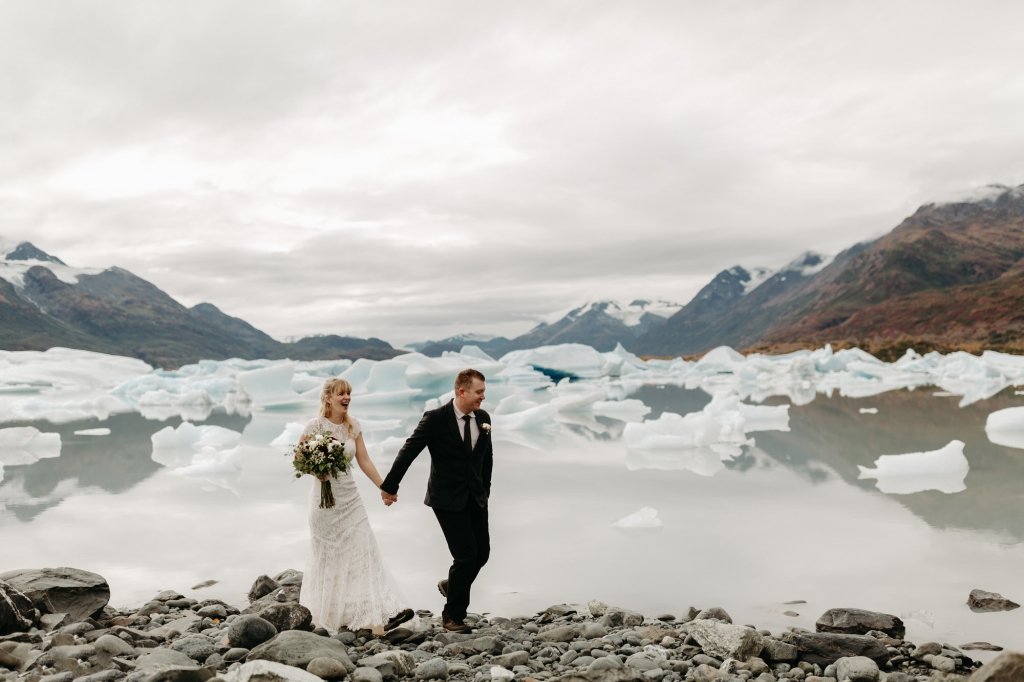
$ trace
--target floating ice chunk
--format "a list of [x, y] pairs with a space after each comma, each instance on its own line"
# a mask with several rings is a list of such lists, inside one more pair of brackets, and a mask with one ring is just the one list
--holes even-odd
[[699, 476], [710, 477], [725, 469], [723, 461], [735, 458], [742, 453], [742, 447], [718, 445], [716, 450], [709, 447], [685, 447], [677, 449], [665, 449], [627, 450], [625, 463], [628, 470], [689, 471]]
[[746, 358], [742, 354], [727, 346], [719, 346], [710, 351], [703, 356], [695, 363], [694, 368], [697, 371], [706, 374], [720, 372], [732, 372], [746, 362]]
[[935, 490], [946, 493], [955, 493], [965, 490], [964, 480], [969, 470], [969, 465], [963, 451], [964, 443], [958, 440], [953, 440], [941, 449], [934, 451], [881, 456], [875, 460], [875, 469], [858, 466], [860, 479], [872, 478], [877, 480], [877, 486], [882, 492], [896, 494], [907, 494], [929, 490]]
[[477, 346], [473, 345], [464, 345], [459, 352], [459, 355], [469, 358], [477, 358], [492, 363], [496, 360], [493, 358]]
[[285, 450], [294, 446], [297, 444], [304, 430], [305, 424], [300, 422], [288, 422], [282, 432], [275, 439], [270, 442], [271, 446]]
[[658, 515], [658, 511], [651, 507], [644, 507], [639, 510], [623, 518], [612, 524], [613, 528], [625, 532], [648, 531], [658, 530], [662, 528], [663, 524]]
[[992, 443], [1009, 447], [1024, 449], [1024, 407], [1012, 407], [993, 412], [988, 415], [985, 428], [987, 436]]
[[580, 344], [562, 344], [509, 352], [500, 359], [501, 363], [510, 366], [528, 366], [550, 375], [577, 378], [596, 378], [607, 375], [610, 368], [608, 360], [592, 347]]
[[555, 418], [557, 411], [552, 404], [542, 404], [512, 413], [495, 413], [492, 417], [494, 438], [498, 440], [515, 432], [530, 431], [552, 431], [558, 428]]
[[714, 414], [705, 410], [684, 416], [668, 412], [664, 413], [657, 419], [627, 424], [624, 431], [624, 440], [629, 450], [649, 450], [682, 449], [697, 447], [712, 447], [722, 444], [742, 445], [753, 443], [745, 437], [743, 429], [743, 419], [737, 412]]
[[103, 427], [105, 428], [86, 429], [75, 431], [73, 435], [88, 436], [105, 436], [111, 434], [111, 429]]
[[[743, 419], [743, 432], [748, 433], [758, 431], [789, 431], [789, 405], [766, 406], [758, 405], [751, 405], [744, 403], [739, 403], [737, 398], [735, 408]], [[715, 405], [714, 399], [711, 405]]]
[[879, 408], [872, 407], [868, 408], [860, 408], [859, 411], [860, 414], [878, 414], [879, 410], [877, 409]]
[[492, 410], [493, 414], [509, 414], [523, 411], [538, 406], [538, 403], [527, 398], [524, 394], [517, 393], [513, 393], [500, 400]]
[[43, 433], [33, 427], [14, 427], [0, 429], [0, 464], [12, 465], [24, 465], [31, 464], [43, 458], [59, 457], [61, 450], [61, 438], [59, 433]]
[[642, 422], [643, 418], [651, 412], [651, 408], [640, 400], [632, 399], [612, 401], [598, 401], [593, 404], [593, 413], [598, 416], [603, 416], [627, 422]]
[[151, 458], [157, 463], [170, 467], [181, 467], [189, 465], [196, 454], [203, 453], [211, 454], [221, 452], [226, 452], [238, 446], [242, 435], [235, 431], [217, 426], [209, 425], [197, 426], [188, 422], [184, 422], [177, 427], [165, 427], [151, 436], [153, 447]]
[[406, 401], [421, 394], [420, 389], [410, 387], [406, 377], [408, 364], [391, 360], [378, 362], [363, 359], [359, 359], [341, 376], [352, 384], [355, 398], [364, 404], [373, 405]]
[[292, 381], [295, 370], [295, 363], [286, 361], [268, 366], [237, 373], [237, 380], [251, 400], [253, 404], [263, 407], [283, 407], [300, 403], [299, 396], [292, 387]]

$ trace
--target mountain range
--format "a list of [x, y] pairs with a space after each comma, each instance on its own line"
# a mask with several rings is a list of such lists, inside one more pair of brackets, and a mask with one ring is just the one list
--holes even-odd
[[[1024, 187], [990, 186], [972, 199], [923, 205], [882, 238], [852, 246], [834, 257], [807, 251], [779, 270], [734, 266], [717, 274], [686, 306], [663, 301], [591, 302], [555, 316], [514, 338], [467, 334], [408, 346], [432, 357], [473, 344], [496, 358], [511, 350], [563, 343], [584, 343], [604, 352], [619, 345], [644, 356], [696, 355], [723, 344], [745, 351], [779, 352], [831, 343], [835, 347], [857, 346], [884, 358], [897, 356], [910, 346], [917, 350], [990, 349], [1024, 353]], [[204, 358], [385, 359], [404, 352], [381, 340], [332, 335], [310, 337], [282, 344], [240, 318], [230, 317], [208, 302], [187, 308], [152, 284], [121, 268], [97, 269], [73, 268], [27, 242], [0, 257], [0, 349], [35, 350], [63, 346], [137, 357], [160, 367], [174, 367]]]
[[830, 260], [808, 253], [753, 287], [747, 286], [754, 275], [739, 266], [718, 274], [691, 302], [661, 325], [638, 338], [630, 350], [645, 355], [697, 354], [722, 344], [745, 350], [781, 351], [830, 343], [837, 347], [857, 346], [883, 357], [898, 355], [911, 346], [919, 351], [987, 348], [1024, 353], [1024, 187], [993, 185], [969, 200], [924, 205], [882, 238], [853, 246]]
[[40, 350], [61, 346], [136, 357], [158, 367], [171, 368], [203, 359], [256, 358], [328, 359], [365, 357], [384, 360], [401, 353], [384, 341], [331, 335], [305, 338], [293, 343], [281, 343], [243, 320], [225, 314], [213, 305], [203, 302], [188, 309], [154, 285], [117, 266], [104, 270], [72, 268], [26, 241], [0, 258], [0, 348], [8, 350]]

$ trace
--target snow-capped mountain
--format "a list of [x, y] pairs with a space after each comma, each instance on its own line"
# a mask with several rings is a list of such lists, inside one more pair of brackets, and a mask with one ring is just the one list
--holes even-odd
[[556, 316], [549, 322], [542, 322], [530, 331], [510, 341], [510, 350], [515, 350], [562, 343], [583, 343], [601, 351], [613, 350], [619, 342], [627, 349], [631, 348], [635, 339], [654, 327], [661, 325], [683, 306], [667, 301], [635, 300], [628, 304], [612, 301], [594, 301], [574, 308], [563, 314]]
[[333, 336], [311, 337], [292, 343], [281, 343], [241, 319], [228, 316], [207, 302], [187, 309], [156, 286], [121, 268], [76, 268], [26, 242], [0, 251], [0, 350], [41, 350], [59, 346], [137, 357], [157, 366], [172, 367], [201, 359], [258, 358], [332, 359], [342, 357], [372, 357], [379, 360], [399, 353], [383, 340]]

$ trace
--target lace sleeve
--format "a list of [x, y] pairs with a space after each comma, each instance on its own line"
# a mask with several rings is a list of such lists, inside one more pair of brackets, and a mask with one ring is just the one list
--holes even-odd
[[349, 420], [351, 423], [351, 427], [349, 435], [353, 440], [358, 438], [362, 434], [361, 424], [355, 417], [349, 416]]
[[316, 417], [311, 419], [306, 423], [301, 435], [300, 439], [317, 432], [321, 430], [320, 421], [320, 417]]

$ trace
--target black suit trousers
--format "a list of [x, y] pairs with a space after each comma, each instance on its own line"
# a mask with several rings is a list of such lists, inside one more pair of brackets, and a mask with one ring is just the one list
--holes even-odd
[[487, 563], [490, 551], [487, 506], [481, 506], [471, 497], [462, 511], [448, 511], [434, 508], [434, 513], [438, 520], [453, 558], [448, 577], [448, 595], [442, 616], [461, 621], [465, 618], [470, 600], [471, 587], [481, 568]]

